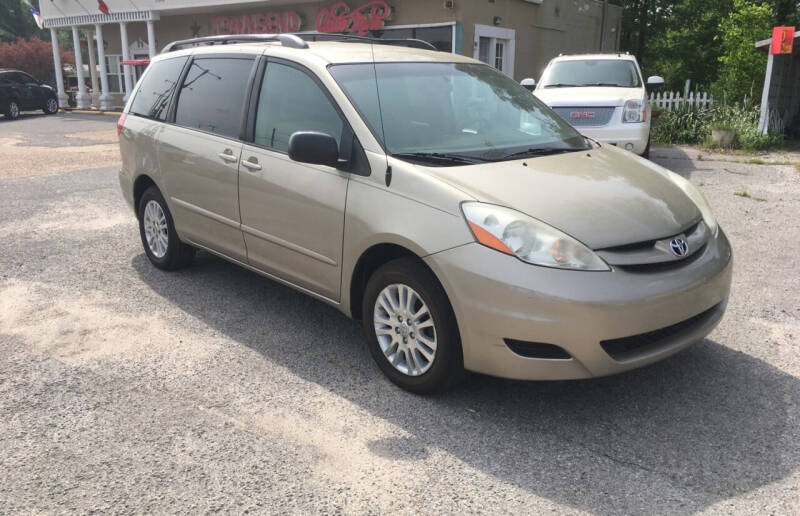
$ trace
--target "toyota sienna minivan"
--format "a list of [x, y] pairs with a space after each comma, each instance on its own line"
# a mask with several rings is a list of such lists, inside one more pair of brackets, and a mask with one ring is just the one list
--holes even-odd
[[138, 218], [144, 252], [155, 267], [168, 270], [187, 266], [199, 248], [316, 298], [361, 321], [369, 351], [386, 377], [413, 392], [437, 392], [454, 384], [467, 371], [525, 380], [579, 379], [614, 374], [661, 360], [704, 338], [722, 318], [728, 298], [732, 266], [731, 247], [702, 194], [682, 177], [621, 149], [585, 138], [515, 81], [477, 60], [428, 49], [422, 41], [372, 41], [342, 37], [340, 41], [307, 41], [295, 35], [212, 37], [173, 43], [151, 61], [118, 122], [122, 162], [120, 181], [123, 194]]

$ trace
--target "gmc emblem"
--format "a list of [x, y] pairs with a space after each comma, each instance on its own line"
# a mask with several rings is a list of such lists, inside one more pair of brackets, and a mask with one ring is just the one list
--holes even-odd
[[572, 111], [569, 115], [571, 119], [595, 119], [595, 112], [589, 111]]

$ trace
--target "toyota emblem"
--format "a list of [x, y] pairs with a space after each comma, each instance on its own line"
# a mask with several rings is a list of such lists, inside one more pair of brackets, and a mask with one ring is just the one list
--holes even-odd
[[688, 244], [684, 238], [674, 238], [670, 243], [669, 246], [671, 250], [676, 256], [681, 257], [686, 256], [689, 249]]

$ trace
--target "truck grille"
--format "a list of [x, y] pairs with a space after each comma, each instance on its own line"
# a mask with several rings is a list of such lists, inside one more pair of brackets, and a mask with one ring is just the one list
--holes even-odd
[[559, 116], [572, 125], [576, 127], [601, 126], [608, 124], [615, 111], [615, 107], [554, 107], [553, 109]]

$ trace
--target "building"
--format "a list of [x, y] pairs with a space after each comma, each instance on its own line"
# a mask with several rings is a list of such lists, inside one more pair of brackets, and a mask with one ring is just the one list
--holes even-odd
[[762, 94], [759, 129], [765, 133], [769, 132], [788, 133], [794, 138], [798, 137], [797, 127], [800, 123], [799, 117], [800, 113], [800, 31], [794, 31], [793, 38], [792, 53], [773, 55], [770, 51], [772, 39], [761, 40], [755, 43], [756, 49], [769, 53], [767, 63], [764, 86]]
[[[341, 32], [387, 38], [418, 38], [431, 42], [442, 50], [472, 56], [492, 65], [517, 80], [527, 77], [538, 78], [549, 59], [558, 54], [617, 50], [623, 8], [596, 0], [362, 0], [328, 1], [276, 0], [266, 1], [222, 0], [42, 0], [40, 5], [44, 26], [50, 29], [54, 46], [58, 45], [56, 30], [69, 30], [75, 47], [79, 49], [82, 38], [89, 40], [87, 56], [91, 78], [84, 78], [81, 54], [76, 52], [79, 91], [77, 97], [78, 107], [86, 107], [91, 103], [103, 109], [121, 106], [142, 70], [131, 65], [121, 65], [121, 61], [152, 56], [169, 41], [219, 34], [298, 32]], [[63, 106], [67, 104], [58, 52], [54, 49], [59, 96]], [[92, 98], [84, 86], [87, 79], [91, 79]]]

